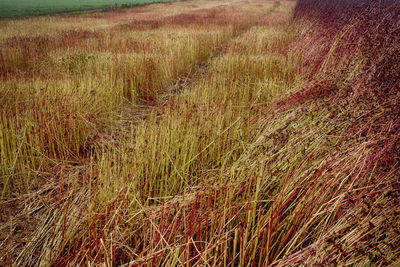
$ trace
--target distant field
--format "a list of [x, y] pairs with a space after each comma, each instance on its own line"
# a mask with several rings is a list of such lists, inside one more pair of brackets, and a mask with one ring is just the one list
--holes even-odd
[[129, 7], [142, 4], [161, 2], [168, 2], [172, 0], [34, 0], [0, 0], [0, 18], [15, 17], [19, 16], [36, 15], [50, 14], [62, 12], [77, 11], [95, 9], [104, 9], [116, 6], [121, 7]]

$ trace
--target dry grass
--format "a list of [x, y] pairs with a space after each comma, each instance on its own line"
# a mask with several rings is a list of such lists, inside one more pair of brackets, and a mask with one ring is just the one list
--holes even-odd
[[[346, 0], [335, 6], [325, 1], [300, 0], [292, 14], [295, 3], [290, 1], [209, 1], [187, 2], [143, 7], [120, 14], [114, 12], [62, 18], [74, 25], [76, 19], [105, 22], [94, 27], [72, 31], [62, 21], [49, 33], [10, 33], [0, 50], [1, 104], [0, 144], [3, 199], [1, 225], [3, 261], [20, 265], [65, 266], [83, 265], [162, 266], [213, 266], [382, 265], [397, 264], [399, 256], [399, 234], [398, 183], [399, 171], [398, 64], [392, 59], [398, 49], [398, 25], [391, 23], [398, 18], [398, 6], [347, 6]], [[21, 220], [30, 221], [33, 227], [25, 227]], [[44, 27], [54, 20], [39, 22]]]

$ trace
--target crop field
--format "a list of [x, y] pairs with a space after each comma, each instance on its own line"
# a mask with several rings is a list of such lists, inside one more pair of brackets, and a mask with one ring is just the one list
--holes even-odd
[[[293, 0], [197, 0], [156, 4], [99, 12], [0, 20], [0, 266], [365, 266], [400, 266], [400, 4], [394, 0]], [[67, 1], [100, 5], [109, 1]], [[16, 11], [25, 1], [16, 1], [13, 7]]]
[[0, 18], [7, 18], [23, 16], [41, 15], [57, 13], [74, 12], [94, 10], [101, 10], [106, 11], [110, 9], [121, 8], [127, 8], [144, 4], [163, 2], [168, 2], [172, 0], [0, 0]]

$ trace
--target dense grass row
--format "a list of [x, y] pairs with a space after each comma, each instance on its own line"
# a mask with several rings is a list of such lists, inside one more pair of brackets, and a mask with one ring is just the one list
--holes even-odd
[[[65, 265], [93, 264], [135, 266], [206, 266], [389, 265], [399, 264], [399, 186], [400, 164], [399, 99], [398, 94], [400, 69], [396, 57], [399, 47], [399, 6], [393, 1], [327, 1], [299, 0], [292, 14], [294, 2], [284, 1], [225, 2], [223, 6], [212, 7], [209, 2], [196, 3], [210, 7], [183, 13], [179, 11], [185, 3], [175, 3], [177, 14], [127, 22], [120, 14], [89, 15], [81, 20], [108, 19], [112, 26], [80, 31], [62, 38], [68, 31], [56, 26], [53, 34], [11, 33], [1, 51], [0, 63], [3, 85], [0, 100], [3, 117], [1, 125], [2, 143], [3, 210], [8, 211], [13, 200], [25, 209], [18, 216], [11, 213], [1, 228], [11, 227], [3, 243], [6, 249], [3, 258], [18, 264]], [[24, 246], [16, 242], [25, 236], [15, 231], [20, 218], [34, 219], [36, 227], [25, 235], [29, 241]], [[32, 41], [27, 46], [24, 34]]]

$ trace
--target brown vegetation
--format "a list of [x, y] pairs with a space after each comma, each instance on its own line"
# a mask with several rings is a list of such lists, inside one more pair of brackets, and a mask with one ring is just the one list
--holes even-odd
[[68, 16], [31, 20], [42, 27], [33, 33], [24, 21], [9, 21], [0, 29], [9, 35], [1, 38], [0, 57], [0, 141], [2, 189], [0, 236], [2, 244], [2, 260], [5, 264], [70, 266], [79, 264], [111, 266], [256, 266], [339, 265], [350, 264], [361, 266], [399, 264], [400, 119], [399, 33], [400, 8], [396, 1], [328, 1], [299, 0], [294, 9], [295, 1], [248, 1], [202, 1], [152, 5], [121, 12]]

